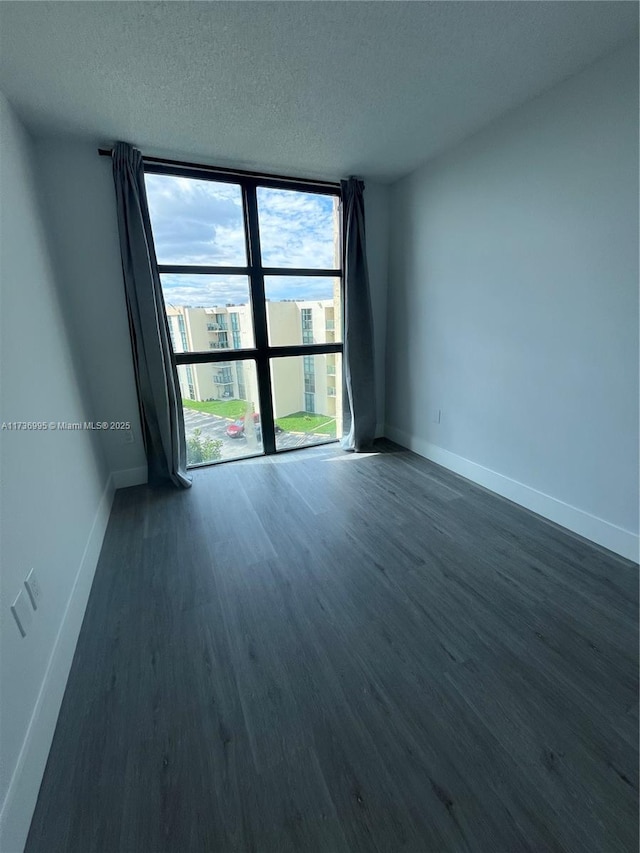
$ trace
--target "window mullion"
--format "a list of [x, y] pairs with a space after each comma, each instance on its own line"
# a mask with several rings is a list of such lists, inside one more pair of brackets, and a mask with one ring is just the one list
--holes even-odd
[[250, 269], [250, 283], [254, 324], [255, 341], [257, 352], [258, 389], [260, 402], [263, 447], [266, 454], [275, 453], [275, 431], [274, 426], [270, 368], [268, 353], [267, 303], [265, 298], [264, 277], [262, 269], [256, 186], [254, 181], [247, 180], [243, 185], [245, 213], [247, 228]]

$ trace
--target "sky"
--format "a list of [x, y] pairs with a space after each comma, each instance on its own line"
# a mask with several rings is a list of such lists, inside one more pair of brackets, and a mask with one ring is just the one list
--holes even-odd
[[[158, 264], [187, 264], [242, 266], [247, 264], [241, 193], [239, 185], [147, 173], [145, 180]], [[258, 212], [263, 266], [333, 268], [333, 196], [258, 187]], [[184, 275], [163, 275], [161, 279], [166, 302], [170, 304], [203, 307], [250, 302], [248, 277], [241, 276]], [[333, 279], [318, 277], [265, 277], [265, 291], [268, 299], [333, 299]]]

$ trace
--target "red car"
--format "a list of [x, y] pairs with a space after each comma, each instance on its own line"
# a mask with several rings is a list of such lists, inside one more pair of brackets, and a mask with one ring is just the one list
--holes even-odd
[[[243, 416], [227, 426], [226, 433], [228, 437], [237, 438], [244, 436], [245, 429], [244, 416]], [[253, 417], [255, 426], [256, 436], [260, 441], [261, 438], [261, 430], [260, 415], [254, 412]], [[282, 428], [275, 424], [275, 433], [282, 433]]]
[[[245, 429], [244, 416], [243, 416], [227, 426], [226, 433], [228, 437], [237, 438], [244, 436]], [[259, 439], [261, 434], [260, 417], [258, 413], [254, 413], [253, 417], [257, 436]]]

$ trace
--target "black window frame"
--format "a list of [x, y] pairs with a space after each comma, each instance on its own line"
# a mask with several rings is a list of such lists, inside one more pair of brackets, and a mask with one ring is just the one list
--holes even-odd
[[[264, 280], [266, 276], [339, 278], [342, 323], [344, 316], [344, 259], [342, 255], [342, 198], [340, 184], [274, 176], [264, 176], [212, 167], [161, 163], [143, 160], [145, 173], [187, 178], [239, 185], [242, 193], [243, 217], [247, 266], [157, 264], [159, 274], [216, 275], [240, 275], [248, 277], [255, 344], [252, 348], [187, 352], [172, 352], [176, 366], [184, 365], [252, 360], [256, 363], [258, 391], [262, 428], [263, 455], [271, 455], [277, 452], [270, 363], [276, 358], [343, 353], [343, 333], [340, 342], [316, 344], [308, 343], [285, 346], [273, 346], [269, 344]], [[338, 268], [322, 269], [263, 266], [261, 257], [257, 194], [258, 187], [278, 189], [338, 197], [339, 203], [339, 230], [340, 264]]]

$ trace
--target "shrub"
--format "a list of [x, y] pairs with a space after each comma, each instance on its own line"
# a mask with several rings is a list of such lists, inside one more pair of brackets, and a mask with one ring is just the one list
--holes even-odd
[[198, 464], [212, 461], [222, 458], [221, 449], [224, 441], [211, 438], [202, 438], [200, 429], [196, 428], [187, 440], [187, 459], [189, 464]]

